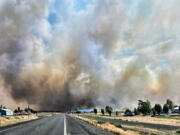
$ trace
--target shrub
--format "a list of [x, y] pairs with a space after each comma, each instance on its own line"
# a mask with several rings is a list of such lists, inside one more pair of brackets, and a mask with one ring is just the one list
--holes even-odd
[[94, 113], [97, 114], [97, 110], [98, 109], [94, 108]]
[[139, 109], [134, 108], [134, 113], [135, 115], [139, 115], [141, 113], [137, 110]]
[[152, 108], [152, 111], [153, 115], [156, 115], [156, 112], [154, 108]]
[[163, 112], [168, 114], [169, 110], [168, 104], [164, 104], [163, 108]]
[[162, 108], [160, 104], [155, 104], [155, 107], [154, 108], [156, 112], [160, 115], [161, 111], [162, 113]]
[[103, 116], [104, 114], [104, 109], [101, 109], [101, 112]]
[[97, 121], [98, 124], [104, 124], [106, 122], [102, 121]]
[[151, 112], [151, 105], [149, 101], [148, 100], [146, 101], [139, 100], [138, 103], [138, 111], [144, 115], [150, 114]]
[[133, 112], [129, 109], [126, 109], [125, 112], [125, 114], [128, 114]]
[[105, 108], [107, 113], [111, 116], [112, 113], [112, 109], [113, 110], [111, 106], [106, 106], [106, 108]]
[[180, 129], [179, 129], [175, 132], [178, 134], [180, 134]]
[[168, 99], [167, 98], [166, 104], [167, 104], [169, 109], [172, 110], [174, 108], [174, 104], [172, 100]]
[[117, 110], [116, 112], [116, 116], [120, 115], [119, 114]]

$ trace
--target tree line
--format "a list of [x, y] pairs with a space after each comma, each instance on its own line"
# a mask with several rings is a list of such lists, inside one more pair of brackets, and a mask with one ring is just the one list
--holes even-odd
[[[110, 106], [106, 106], [105, 109], [101, 109], [102, 116], [103, 115], [105, 114], [105, 110], [111, 117], [112, 111], [113, 113], [113, 108]], [[97, 108], [94, 108], [94, 113], [97, 114], [98, 110], [97, 112]]]
[[[167, 114], [175, 108], [173, 107], [178, 107], [176, 106], [175, 106], [172, 100], [168, 99], [167, 99], [165, 104], [164, 104], [162, 108], [161, 104], [155, 104], [154, 107], [151, 107], [151, 104], [149, 100], [144, 101], [140, 100], [138, 102], [138, 107], [136, 108], [134, 108], [134, 114], [137, 115], [141, 114], [146, 115], [152, 114], [154, 115], [158, 114], [159, 115], [163, 112]], [[179, 109], [180, 111], [180, 107], [179, 105]]]
[[[173, 107], [177, 107], [177, 105], [174, 105], [173, 101], [169, 99], [167, 99], [165, 104], [162, 107], [161, 104], [155, 104], [152, 108], [150, 101], [148, 100], [144, 101], [142, 100], [138, 100], [138, 106], [136, 109], [135, 107], [133, 111], [129, 110], [131, 109], [126, 109], [124, 113], [127, 114], [132, 114], [134, 111], [134, 115], [141, 115], [139, 114], [145, 115], [149, 115], [151, 114], [156, 115], [156, 114], [160, 115], [162, 112], [167, 114], [175, 108]], [[113, 108], [110, 106], [106, 106], [105, 109], [101, 109], [102, 116], [103, 114], [104, 116], [105, 112], [109, 114], [111, 117], [112, 111], [113, 113]], [[94, 113], [97, 114], [97, 112], [98, 112], [96, 108], [94, 108]], [[116, 111], [115, 113], [117, 117], [118, 115], [119, 111]], [[180, 111], [180, 105], [179, 107], [179, 113]]]
[[19, 114], [24, 113], [22, 112], [31, 113], [36, 113], [38, 112], [34, 110], [28, 106], [28, 107], [24, 109], [24, 110], [19, 107], [16, 107], [18, 108], [14, 110], [14, 113]]

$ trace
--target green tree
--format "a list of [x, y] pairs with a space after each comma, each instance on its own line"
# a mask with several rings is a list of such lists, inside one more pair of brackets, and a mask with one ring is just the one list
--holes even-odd
[[15, 108], [14, 113], [18, 113], [18, 110], [16, 109]]
[[164, 104], [163, 108], [163, 112], [168, 114], [169, 110], [168, 104]]
[[125, 112], [125, 114], [127, 114], [131, 113], [132, 115], [132, 111], [130, 109], [126, 109]]
[[97, 114], [97, 110], [98, 109], [94, 108], [94, 113]]
[[153, 106], [152, 111], [152, 112], [155, 117], [156, 113], [155, 108]]
[[151, 105], [149, 101], [148, 100], [146, 101], [139, 100], [138, 103], [138, 111], [144, 115], [147, 115], [151, 113]]
[[167, 104], [169, 109], [172, 110], [174, 108], [174, 104], [172, 100], [168, 99], [167, 98], [166, 104]]
[[104, 114], [104, 109], [101, 109], [101, 112], [103, 116]]
[[26, 108], [23, 110], [28, 113], [30, 111], [28, 110], [30, 109]]
[[119, 114], [117, 110], [116, 112], [116, 116], [120, 115]]
[[21, 112], [21, 110], [19, 106], [17, 110], [19, 112]]
[[160, 115], [161, 111], [162, 113], [162, 108], [160, 104], [155, 104], [154, 108], [156, 112]]
[[139, 115], [140, 113], [137, 108], [134, 108], [134, 113], [135, 115]]
[[106, 106], [105, 109], [107, 113], [111, 116], [113, 110], [111, 106]]

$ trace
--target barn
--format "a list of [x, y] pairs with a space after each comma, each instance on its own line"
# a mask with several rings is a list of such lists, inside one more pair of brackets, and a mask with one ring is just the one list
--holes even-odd
[[0, 109], [0, 116], [4, 115], [8, 115], [9, 116], [13, 115], [13, 111], [12, 111], [8, 109]]

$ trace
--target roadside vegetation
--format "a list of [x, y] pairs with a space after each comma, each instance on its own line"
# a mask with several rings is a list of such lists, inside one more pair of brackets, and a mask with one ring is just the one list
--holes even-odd
[[39, 118], [35, 115], [28, 115], [30, 116], [26, 115], [21, 115], [19, 116], [6, 116], [0, 117], [0, 126], [5, 126], [19, 123], [31, 120]]
[[121, 125], [119, 124], [118, 126], [116, 123], [116, 125], [112, 123], [107, 123], [106, 121], [106, 123], [102, 121], [99, 121], [90, 119], [75, 115], [71, 115], [74, 117], [89, 123], [90, 124], [91, 124], [97, 127], [102, 129], [113, 133], [117, 135], [139, 135], [139, 133], [137, 132], [132, 131], [128, 130], [127, 131], [123, 130]]
[[[136, 132], [144, 134], [144, 133], [151, 134], [179, 134], [179, 129], [177, 132], [175, 129], [171, 130], [162, 130], [158, 129], [154, 126], [155, 127], [144, 127], [136, 125], [125, 125], [120, 122], [116, 122], [112, 123], [113, 120], [118, 120], [130, 122], [136, 122], [154, 124], [154, 125], [159, 124], [163, 126], [163, 125], [174, 126], [180, 127], [180, 114], [176, 113], [173, 113], [175, 107], [176, 109], [177, 110], [175, 111], [180, 110], [180, 106], [175, 105], [172, 100], [168, 99], [167, 99], [165, 103], [163, 105], [158, 103], [152, 106], [149, 100], [138, 100], [138, 106], [133, 109], [127, 108], [124, 110], [117, 110], [117, 108], [114, 108], [114, 111], [112, 107], [108, 105], [103, 108], [96, 108], [93, 113], [83, 114], [79, 116], [83, 116], [86, 115], [91, 117], [86, 117], [86, 116], [83, 118], [87, 118], [97, 120], [102, 120], [98, 118], [102, 118], [109, 119], [108, 124], [112, 125], [117, 128], [125, 130], [129, 130], [136, 131]], [[103, 121], [97, 121], [97, 124], [102, 124], [100, 125], [107, 124]]]
[[94, 113], [97, 114], [97, 110], [98, 109], [94, 108]]
[[32, 114], [36, 114], [37, 112], [37, 111], [33, 109], [28, 106], [27, 108], [23, 109], [22, 110], [19, 106], [18, 108], [14, 110], [14, 114], [19, 115]]
[[[161, 115], [161, 114], [165, 114], [167, 115], [173, 111], [174, 107], [177, 107], [177, 105], [174, 105], [173, 101], [169, 99], [167, 99], [165, 104], [162, 107], [161, 104], [155, 104], [152, 108], [150, 101], [148, 100], [144, 101], [142, 100], [138, 100], [138, 104], [137, 108], [134, 108], [134, 110], [132, 110], [128, 108], [124, 111], [124, 116], [129, 116], [138, 115], [149, 116], [147, 115], [157, 116], [157, 117]], [[112, 114], [113, 114], [118, 117], [122, 112], [123, 111], [114, 111], [113, 113], [113, 108], [110, 106], [106, 106], [104, 110], [104, 108], [101, 108], [101, 111], [99, 111], [102, 115], [103, 116], [108, 116], [106, 115], [112, 116]], [[94, 113], [96, 114], [98, 113], [98, 109], [96, 108], [94, 108]], [[180, 106], [178, 106], [179, 108], [179, 113], [180, 111]]]
[[180, 129], [175, 132], [179, 135], [180, 135]]
[[[31, 120], [36, 119], [38, 118], [37, 111], [34, 110], [28, 106], [27, 108], [23, 109], [22, 109], [19, 107], [13, 111], [13, 114], [9, 115], [1, 114], [0, 119], [0, 126], [5, 126], [19, 123]], [[1, 105], [0, 104], [0, 109], [8, 109], [5, 106]]]

